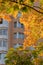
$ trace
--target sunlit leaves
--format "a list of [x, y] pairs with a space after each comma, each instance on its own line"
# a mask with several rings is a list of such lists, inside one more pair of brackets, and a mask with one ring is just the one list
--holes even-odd
[[10, 13], [8, 14], [12, 13], [13, 15], [14, 10], [13, 12], [14, 9], [9, 7], [9, 8], [6, 9], [6, 13]]
[[40, 2], [43, 6], [43, 0], [40, 0]]
[[[28, 35], [28, 38], [25, 39], [29, 41], [27, 41], [28, 45], [34, 44], [34, 43], [36, 43], [35, 40], [37, 41], [37, 39], [39, 39], [39, 37], [43, 37], [43, 27], [42, 27], [43, 25], [39, 25], [34, 19], [35, 16], [32, 14], [32, 15], [29, 15], [27, 14], [26, 16], [24, 14], [25, 18], [24, 17], [22, 18], [22, 22], [26, 21], [26, 23], [24, 23], [27, 32], [26, 33]], [[30, 11], [30, 9], [29, 8], [23, 5], [23, 6], [20, 5], [20, 3], [17, 4], [16, 3], [12, 2], [10, 0], [5, 0], [5, 1], [3, 0], [4, 1], [4, 3], [0, 4], [0, 12], [2, 12], [4, 10], [6, 13], [10, 13], [12, 14], [15, 15], [16, 13], [14, 13], [14, 11], [18, 11], [18, 10], [21, 10], [22, 12], [27, 12], [29, 10]], [[24, 1], [26, 0], [12, 0], [12, 1], [18, 1], [19, 2], [19, 1], [23, 3], [25, 3]], [[33, 4], [34, 0], [29, 0], [28, 4], [30, 5], [32, 3]], [[30, 31], [27, 31], [28, 29], [27, 27], [29, 27], [29, 29]], [[33, 11], [32, 12], [34, 12], [36, 14], [36, 12]], [[43, 0], [40, 1], [43, 2]], [[35, 21], [36, 23], [34, 24]], [[32, 15], [34, 16], [32, 17]], [[9, 1], [7, 2], [7, 1]], [[31, 13], [29, 12], [29, 13]], [[28, 18], [28, 17], [30, 17]], [[23, 19], [24, 18], [24, 20]], [[29, 22], [27, 23], [27, 22]], [[32, 18], [33, 18], [33, 19]], [[39, 22], [39, 21], [38, 21]], [[43, 23], [42, 23], [43, 24]]]
[[[22, 8], [22, 12], [27, 12], [28, 11], [28, 9], [30, 10], [29, 8], [31, 8], [32, 7], [35, 1], [35, 0], [0, 0], [1, 3], [2, 5], [4, 3], [4, 7], [2, 7], [1, 11], [2, 11], [2, 9], [8, 11], [9, 9], [6, 9], [8, 7], [10, 6], [10, 8], [14, 8], [14, 10], [13, 11], [17, 10], [18, 11], [18, 10], [21, 10], [21, 8]], [[29, 5], [31, 7], [27, 8], [27, 6], [26, 5]], [[40, 1], [41, 4], [43, 2], [43, 0]], [[11, 6], [11, 3], [12, 3], [12, 6]], [[14, 5], [14, 3], [17, 3]], [[22, 7], [22, 5], [25, 7]], [[15, 6], [13, 7], [13, 5]], [[4, 9], [5, 6], [5, 9]], [[9, 11], [9, 12], [11, 12]], [[13, 3], [12, 2], [13, 2]], [[6, 3], [6, 4], [5, 4]], [[9, 3], [9, 4], [8, 3]], [[8, 5], [7, 4], [8, 4]], [[24, 4], [25, 4], [25, 5]], [[21, 7], [21, 8], [20, 8]], [[20, 8], [20, 9], [19, 9]]]

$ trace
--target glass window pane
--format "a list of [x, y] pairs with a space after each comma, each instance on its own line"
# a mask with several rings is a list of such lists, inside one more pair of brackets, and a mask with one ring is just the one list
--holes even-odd
[[1, 52], [0, 54], [0, 61], [1, 59]]
[[7, 40], [3, 40], [3, 47], [7, 47]]
[[0, 35], [2, 35], [2, 30], [0, 28]]
[[6, 53], [1, 54], [3, 55], [3, 61], [6, 55]]
[[24, 38], [24, 34], [22, 33], [14, 33], [14, 38], [22, 38], [23, 39]]
[[18, 38], [22, 38], [23, 39], [24, 38], [24, 34], [22, 33], [18, 33]]
[[17, 27], [21, 28], [21, 23], [19, 22], [17, 22]]
[[22, 45], [18, 43], [14, 45], [14, 48], [17, 48], [21, 46]]
[[7, 35], [7, 29], [3, 29], [3, 35]]
[[14, 27], [17, 27], [17, 22], [14, 22]]
[[17, 38], [17, 33], [14, 33], [14, 38]]
[[24, 34], [22, 32], [21, 36], [22, 40], [24, 38]]
[[25, 25], [21, 24], [21, 28], [24, 28], [24, 26]]
[[0, 19], [0, 24], [4, 23], [3, 22], [3, 19], [1, 17]]
[[2, 47], [2, 40], [0, 40], [0, 47]]

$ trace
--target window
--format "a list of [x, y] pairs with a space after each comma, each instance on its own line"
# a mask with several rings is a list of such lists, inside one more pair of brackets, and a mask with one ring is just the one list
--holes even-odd
[[24, 38], [24, 34], [22, 32], [21, 34], [21, 38], [23, 39]]
[[0, 61], [1, 59], [1, 52], [0, 54]]
[[7, 29], [0, 29], [0, 35], [7, 35]]
[[16, 29], [16, 27], [20, 28], [24, 28], [24, 25], [17, 21], [18, 22], [14, 22], [14, 26]]
[[24, 26], [25, 25], [21, 24], [21, 28], [24, 28]]
[[3, 40], [3, 47], [7, 47], [7, 40]]
[[14, 33], [14, 38], [19, 38], [23, 39], [24, 38], [24, 34], [22, 33], [20, 33], [16, 32], [18, 33]]
[[17, 38], [17, 33], [14, 33], [14, 38]]
[[24, 34], [22, 33], [18, 33], [18, 38], [22, 38], [23, 39], [24, 38]]
[[2, 40], [0, 40], [0, 47], [2, 47]]
[[0, 29], [0, 35], [2, 35], [2, 29]]
[[3, 29], [2, 32], [3, 35], [7, 35], [7, 29]]
[[0, 53], [0, 60], [4, 61], [6, 59], [4, 59], [6, 55], [6, 53]]
[[20, 28], [21, 28], [21, 23], [19, 22], [17, 22], [17, 27]]
[[17, 26], [17, 22], [14, 22], [14, 26], [16, 29]]
[[2, 56], [3, 56], [3, 60], [5, 60], [4, 57], [5, 59], [6, 53], [3, 53]]
[[21, 38], [21, 33], [18, 33], [18, 38]]
[[17, 48], [23, 45], [18, 43], [16, 44], [14, 44], [14, 48]]
[[3, 22], [3, 19], [1, 17], [0, 19], [0, 24], [4, 23]]
[[0, 40], [0, 47], [7, 47], [7, 40], [5, 38], [4, 40]]

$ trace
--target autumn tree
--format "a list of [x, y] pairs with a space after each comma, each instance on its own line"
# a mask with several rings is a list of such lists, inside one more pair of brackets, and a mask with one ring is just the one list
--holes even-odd
[[[27, 49], [24, 50], [23, 48], [22, 51], [19, 47], [19, 49], [10, 48], [12, 49], [9, 49], [8, 53], [6, 55], [5, 60], [5, 64], [8, 65], [37, 65], [35, 64], [39, 65], [43, 65], [43, 60], [42, 56], [39, 55], [39, 51], [40, 53], [39, 49], [36, 49], [35, 47], [33, 50]], [[39, 48], [37, 47], [41, 45], [39, 45], [36, 47]]]
[[[16, 10], [25, 11], [25, 12], [32, 9], [33, 10], [34, 10], [39, 13], [42, 14], [43, 14], [43, 0], [37, 0], [39, 1], [35, 0], [0, 0], [0, 12], [3, 12], [1, 11], [8, 13], [12, 13]], [[36, 5], [35, 6], [35, 4], [36, 4]]]
[[[27, 44], [27, 46], [34, 45], [37, 41], [38, 39], [43, 37], [43, 0], [37, 0], [39, 1], [35, 0], [0, 0], [0, 13], [2, 13], [2, 16], [6, 14], [14, 16], [17, 15], [18, 11], [22, 14], [21, 19], [20, 17], [20, 22], [24, 24], [25, 28], [24, 35], [25, 33], [26, 37], [24, 41], [25, 45], [24, 43], [25, 47]], [[16, 14], [15, 12], [16, 10]], [[6, 15], [6, 17], [7, 17], [7, 16]]]
[[34, 65], [34, 64], [31, 60], [31, 54], [28, 50], [28, 52], [24, 50], [19, 50], [15, 49], [17, 50], [11, 49], [10, 49], [7, 54], [5, 58], [5, 64], [8, 65]]

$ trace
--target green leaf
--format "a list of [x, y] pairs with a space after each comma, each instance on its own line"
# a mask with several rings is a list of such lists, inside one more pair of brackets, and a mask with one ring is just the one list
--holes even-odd
[[19, 0], [20, 3], [23, 3], [25, 1], [23, 0]]
[[25, 6], [21, 8], [21, 11], [26, 12], [28, 11], [28, 7]]
[[30, 0], [32, 4], [34, 1], [34, 0]]
[[38, 52], [37, 51], [33, 51], [32, 54], [34, 57], [35, 58], [37, 58], [38, 54]]
[[12, 7], [14, 7], [14, 10], [19, 10], [19, 6], [16, 4]]

